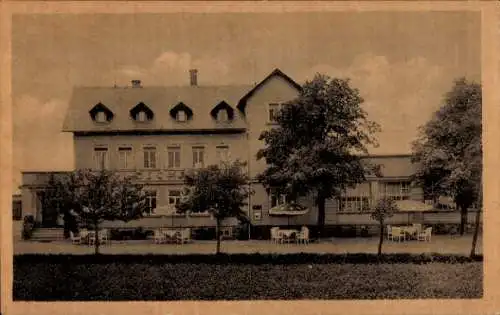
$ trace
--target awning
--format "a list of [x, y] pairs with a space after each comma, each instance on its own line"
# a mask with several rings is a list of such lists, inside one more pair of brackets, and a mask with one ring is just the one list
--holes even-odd
[[309, 209], [298, 204], [283, 204], [285, 205], [280, 205], [269, 209], [269, 215], [276, 216], [293, 216], [302, 215], [308, 213]]
[[452, 197], [440, 196], [438, 199], [437, 203], [437, 207], [441, 208], [454, 209], [456, 208], [456, 205]]
[[394, 202], [396, 203], [396, 205], [400, 211], [409, 212], [421, 212], [430, 211], [434, 210], [434, 207], [425, 203], [415, 200], [398, 200]]

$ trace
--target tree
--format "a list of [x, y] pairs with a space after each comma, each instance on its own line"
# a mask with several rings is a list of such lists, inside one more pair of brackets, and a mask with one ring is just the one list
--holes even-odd
[[131, 177], [123, 177], [111, 171], [104, 170], [100, 171], [82, 170], [78, 170], [73, 172], [53, 178], [49, 190], [52, 190], [51, 196], [57, 196], [53, 202], [65, 207], [65, 212], [74, 212], [88, 226], [93, 228], [96, 232], [95, 253], [99, 254], [99, 238], [97, 234], [99, 230], [99, 226], [106, 220], [112, 221], [117, 220], [127, 221], [140, 218], [148, 209], [146, 204], [146, 200], [142, 185], [135, 183], [135, 179]]
[[305, 83], [297, 98], [287, 103], [276, 117], [277, 127], [262, 132], [260, 139], [264, 141], [265, 147], [258, 152], [257, 159], [265, 159], [267, 166], [264, 172], [258, 175], [258, 179], [267, 189], [286, 194], [290, 201], [313, 192], [318, 210], [318, 233], [321, 234], [325, 223], [325, 204], [327, 199], [340, 196], [345, 189], [365, 181], [365, 175], [369, 173], [378, 174], [378, 167], [362, 157], [368, 153], [367, 145], [378, 145], [372, 134], [381, 129], [377, 124], [367, 119], [367, 113], [360, 107], [364, 100], [357, 89], [351, 87], [349, 80], [332, 78], [318, 74], [313, 80]]
[[216, 219], [216, 253], [220, 254], [220, 244], [221, 238], [220, 227], [223, 220], [230, 217], [235, 217], [242, 222], [248, 222], [248, 218], [246, 214], [242, 209], [246, 204], [246, 200], [251, 192], [249, 188], [249, 179], [244, 170], [247, 164], [237, 161], [230, 163], [223, 163], [220, 165], [211, 165], [205, 168], [191, 171], [185, 174], [184, 182], [186, 186], [186, 190], [185, 197], [176, 205], [177, 211], [181, 213], [192, 212], [201, 212], [208, 211]]
[[378, 221], [380, 226], [380, 232], [378, 250], [378, 254], [380, 257], [382, 250], [382, 246], [384, 237], [384, 225], [386, 219], [392, 217], [394, 213], [398, 210], [394, 200], [390, 198], [384, 197], [379, 200], [376, 205], [371, 215], [371, 219]]
[[475, 254], [477, 242], [480, 226], [481, 213], [483, 204], [482, 203], [483, 199], [482, 190], [482, 183], [477, 183], [479, 184], [478, 191], [479, 189], [478, 200], [479, 200], [476, 211], [475, 224], [474, 234], [473, 237], [471, 249], [470, 256], [472, 259], [475, 255]]
[[74, 208], [70, 201], [70, 198], [65, 198], [66, 191], [67, 191], [63, 184], [64, 182], [64, 178], [68, 174], [57, 174], [51, 173], [45, 189], [43, 191], [43, 199], [42, 199], [44, 210], [44, 216], [49, 215], [54, 221], [59, 215], [63, 215], [64, 223], [64, 234], [65, 238], [69, 238], [69, 231], [76, 232], [76, 222], [74, 217], [69, 211]]
[[453, 87], [446, 95], [442, 106], [424, 126], [420, 128], [419, 138], [413, 144], [413, 160], [418, 167], [414, 178], [428, 191], [431, 187], [435, 194], [443, 194], [452, 197], [461, 213], [460, 228], [460, 234], [463, 236], [467, 222], [467, 211], [469, 207], [479, 200], [482, 177], [482, 145], [481, 141], [482, 131], [482, 104], [481, 85], [462, 78], [455, 81]]

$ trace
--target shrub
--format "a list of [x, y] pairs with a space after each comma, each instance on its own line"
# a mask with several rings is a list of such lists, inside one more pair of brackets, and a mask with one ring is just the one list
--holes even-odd
[[455, 264], [460, 263], [476, 262], [484, 260], [482, 255], [472, 258], [467, 256], [455, 255], [446, 255], [434, 253], [426, 254], [382, 254], [380, 257], [375, 254], [362, 253], [344, 254], [312, 254], [307, 253], [287, 254], [264, 254], [257, 253], [253, 254], [219, 254], [221, 255], [207, 254], [165, 255], [97, 255], [36, 254], [14, 255], [14, 264], [42, 264], [46, 263], [57, 264], [106, 264], [110, 263], [137, 264], [162, 264], [166, 263], [175, 264], [179, 263], [202, 264], [274, 264], [283, 265], [306, 264], [376, 264], [380, 263], [389, 264], [424, 264], [434, 262]]
[[[342, 259], [348, 261], [350, 255], [338, 255], [338, 263], [326, 263], [316, 264], [304, 263], [308, 255], [301, 255], [304, 259], [301, 263], [293, 264], [287, 263], [287, 255], [240, 255], [239, 263], [235, 264], [235, 256], [229, 263], [217, 265], [209, 262], [201, 264], [191, 262], [193, 256], [183, 263], [183, 255], [179, 255], [177, 261], [158, 261], [152, 256], [124, 261], [119, 257], [106, 256], [98, 259], [103, 263], [91, 263], [97, 260], [86, 257], [68, 257], [50, 262], [42, 257], [33, 257], [29, 260], [16, 258], [14, 262], [13, 300], [70, 301], [101, 300], [195, 300], [332, 299], [459, 298], [480, 298], [482, 294], [482, 263], [446, 264], [437, 262], [426, 264], [400, 264], [375, 263], [368, 265], [341, 263]], [[244, 263], [244, 257], [264, 259], [274, 259], [277, 263], [266, 263], [260, 264]], [[222, 255], [216, 259], [229, 259], [229, 255]], [[35, 260], [42, 258], [42, 262]]]
[[26, 215], [23, 220], [23, 225], [22, 236], [24, 240], [28, 240], [31, 239], [33, 231], [35, 225], [35, 221], [33, 215]]

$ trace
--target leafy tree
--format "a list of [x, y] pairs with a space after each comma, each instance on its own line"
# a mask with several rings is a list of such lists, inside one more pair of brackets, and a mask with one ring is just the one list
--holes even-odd
[[[136, 183], [132, 177], [123, 177], [111, 171], [104, 170], [100, 171], [82, 170], [79, 170], [52, 178], [48, 191], [51, 191], [50, 196], [53, 198], [51, 202], [65, 208], [64, 212], [75, 212], [86, 225], [93, 228], [96, 232], [99, 231], [99, 226], [106, 220], [118, 220], [127, 221], [140, 218], [147, 209], [145, 195], [143, 191], [143, 186]], [[95, 253], [99, 254], [99, 239], [96, 234]]]
[[364, 181], [366, 173], [378, 173], [378, 167], [369, 163], [362, 155], [367, 155], [367, 145], [378, 145], [372, 135], [381, 129], [377, 124], [367, 119], [367, 113], [360, 107], [364, 100], [357, 89], [351, 87], [348, 79], [339, 79], [317, 74], [313, 80], [305, 83], [298, 97], [285, 105], [277, 117], [277, 127], [262, 132], [260, 137], [265, 143], [265, 147], [258, 152], [257, 159], [265, 158], [267, 169], [257, 177], [268, 190], [272, 189], [277, 192], [286, 194], [290, 200], [313, 193], [318, 207], [317, 226], [320, 235], [325, 223], [325, 204], [327, 199], [340, 196], [342, 191]]
[[380, 257], [382, 250], [382, 246], [384, 237], [384, 225], [386, 219], [392, 217], [394, 213], [398, 211], [398, 209], [394, 200], [390, 198], [384, 197], [379, 200], [376, 205], [371, 215], [371, 219], [378, 221], [380, 226], [380, 232], [378, 250], [378, 254]]
[[249, 188], [249, 179], [244, 170], [247, 163], [237, 161], [230, 163], [223, 163], [220, 165], [211, 165], [205, 168], [191, 171], [185, 174], [184, 182], [186, 186], [186, 191], [185, 196], [176, 206], [178, 212], [183, 213], [190, 211], [194, 213], [208, 211], [216, 219], [216, 241], [217, 239], [216, 253], [220, 254], [220, 244], [221, 238], [220, 227], [223, 220], [230, 217], [235, 217], [242, 222], [248, 222], [248, 218], [246, 214], [242, 209], [246, 204], [246, 200], [251, 192]]
[[65, 180], [63, 180], [67, 173], [57, 174], [52, 173], [49, 177], [46, 187], [43, 191], [43, 200], [44, 216], [49, 216], [53, 219], [56, 219], [59, 215], [63, 215], [64, 223], [64, 237], [68, 239], [70, 231], [76, 232], [76, 222], [74, 216], [70, 214], [70, 210], [75, 207], [69, 202], [69, 198], [65, 198], [66, 189], [63, 184]]
[[479, 200], [482, 175], [482, 146], [481, 142], [482, 128], [482, 104], [481, 85], [462, 78], [455, 81], [452, 89], [446, 95], [442, 106], [424, 126], [420, 128], [419, 138], [413, 144], [413, 159], [418, 167], [415, 178], [427, 191], [432, 190], [435, 196], [441, 194], [453, 197], [455, 202], [461, 213], [460, 234], [463, 235], [467, 221], [467, 209]]

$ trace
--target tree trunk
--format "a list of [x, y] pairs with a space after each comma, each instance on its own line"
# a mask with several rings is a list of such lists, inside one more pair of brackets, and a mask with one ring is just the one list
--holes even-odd
[[66, 210], [64, 213], [63, 221], [64, 219], [64, 238], [67, 239], [70, 237], [70, 231], [74, 232], [72, 228], [70, 220], [70, 217], [69, 212], [68, 214]]
[[99, 225], [97, 221], [94, 221], [95, 237], [95, 254], [98, 255], [99, 253]]
[[378, 252], [378, 256], [380, 256], [382, 252], [382, 247], [384, 236], [384, 223], [382, 222], [380, 222], [380, 234], [379, 239]]
[[463, 205], [461, 205], [460, 208], [460, 218], [461, 216], [460, 223], [459, 232], [461, 236], [463, 236], [465, 232], [465, 228], [467, 224], [467, 207]]
[[216, 219], [216, 254], [219, 255], [220, 253], [220, 244], [221, 240], [220, 229], [220, 220], [218, 219]]
[[325, 219], [325, 208], [326, 198], [320, 193], [319, 193], [316, 201], [318, 209], [317, 226], [317, 235], [318, 241], [324, 233]]
[[472, 259], [475, 255], [476, 246], [479, 232], [480, 224], [481, 213], [481, 209], [479, 208], [476, 213], [475, 220], [475, 226], [473, 238], [472, 242], [472, 246], [470, 254], [470, 256]]

